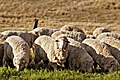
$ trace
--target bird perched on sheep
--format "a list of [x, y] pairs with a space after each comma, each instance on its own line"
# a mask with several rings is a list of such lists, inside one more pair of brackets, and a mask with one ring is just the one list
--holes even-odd
[[10, 66], [11, 67], [15, 66], [17, 69], [17, 71], [21, 70], [27, 67], [29, 63], [30, 55], [30, 48], [26, 41], [21, 38], [22, 37], [16, 36], [12, 36], [8, 37], [5, 41], [4, 46], [4, 51], [3, 64], [6, 66]]
[[79, 27], [73, 25], [67, 24], [69, 25], [64, 25], [63, 28], [62, 26], [60, 30], [63, 31], [71, 31], [76, 32], [80, 32], [84, 34], [86, 33]]
[[94, 62], [92, 58], [87, 52], [83, 46], [80, 44], [83, 44], [79, 42], [74, 40], [75, 39], [69, 38], [67, 38], [70, 43], [69, 42], [68, 51], [68, 55], [67, 59], [65, 63], [65, 67], [69, 68], [73, 70], [78, 70], [88, 72], [92, 72], [93, 68], [93, 66]]
[[35, 55], [35, 61], [36, 65], [39, 61], [43, 60], [45, 63], [48, 59], [49, 61], [49, 63], [48, 63], [51, 67], [56, 68], [58, 67], [56, 66], [60, 66], [65, 62], [68, 55], [68, 44], [69, 42], [66, 37], [58, 37], [55, 39], [52, 38], [48, 36], [44, 35], [39, 37], [35, 40], [35, 41], [33, 45], [33, 51]]
[[108, 32], [104, 32], [106, 33], [102, 33], [98, 35], [96, 39], [101, 40], [102, 38], [111, 37], [115, 38], [120, 40], [120, 34], [118, 33]]
[[33, 41], [38, 37], [30, 32], [25, 31], [21, 31], [15, 30], [17, 31], [13, 30], [8, 30], [0, 33], [5, 36], [6, 36], [6, 38], [13, 35], [19, 36], [23, 38], [28, 44], [31, 48], [33, 46], [31, 45], [35, 42]]
[[114, 58], [111, 53], [110, 49], [106, 44], [99, 41], [100, 40], [90, 39], [86, 39], [82, 42], [88, 46], [85, 46], [87, 51], [88, 51], [88, 52], [99, 66], [104, 70], [106, 71], [107, 69], [110, 73], [111, 72], [118, 70], [120, 66], [118, 61], [116, 61], [118, 60]]
[[112, 37], [105, 37], [107, 38], [103, 38], [99, 41], [106, 43], [110, 48], [111, 53], [118, 61], [120, 64], [120, 40], [116, 39]]
[[43, 27], [39, 28], [36, 28], [31, 31], [30, 32], [38, 36], [44, 35], [51, 36], [52, 34], [53, 33], [59, 30], [55, 29], [52, 29]]
[[82, 33], [78, 32], [74, 32], [66, 31], [57, 31], [55, 32], [51, 35], [54, 39], [58, 36], [62, 34], [64, 34], [64, 36], [74, 39], [77, 41], [82, 42], [86, 37], [86, 35]]
[[37, 28], [38, 26], [38, 19], [34, 19], [33, 29]]
[[107, 27], [98, 27], [100, 28], [96, 28], [93, 32], [93, 36], [97, 37], [99, 34], [106, 32], [110, 32], [110, 29], [109, 31]]

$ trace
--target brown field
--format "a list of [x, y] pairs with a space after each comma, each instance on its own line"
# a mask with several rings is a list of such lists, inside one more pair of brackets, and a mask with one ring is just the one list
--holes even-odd
[[91, 34], [94, 29], [98, 27], [107, 27], [114, 32], [116, 32], [120, 33], [120, 0], [0, 0], [0, 31], [1, 31], [9, 29], [20, 29], [31, 30], [33, 27], [33, 22], [35, 18], [39, 19], [39, 27], [46, 27], [55, 28], [59, 28], [66, 24], [72, 24], [78, 26], [79, 26], [89, 34]]

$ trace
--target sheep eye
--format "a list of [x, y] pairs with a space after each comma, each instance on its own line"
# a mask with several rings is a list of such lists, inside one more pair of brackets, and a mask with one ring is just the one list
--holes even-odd
[[56, 40], [56, 42], [59, 42], [59, 40]]
[[35, 32], [36, 35], [38, 35], [38, 32]]

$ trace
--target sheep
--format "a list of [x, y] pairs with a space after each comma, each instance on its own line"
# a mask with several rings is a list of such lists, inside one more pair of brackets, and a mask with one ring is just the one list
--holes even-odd
[[63, 28], [62, 26], [60, 30], [63, 31], [71, 31], [76, 32], [80, 32], [84, 34], [86, 33], [82, 30], [82, 29], [78, 27], [73, 25], [67, 24], [68, 25], [64, 25]]
[[120, 40], [116, 39], [112, 37], [105, 37], [107, 38], [103, 38], [99, 41], [106, 43], [110, 48], [110, 50], [112, 54], [118, 61], [120, 64]]
[[52, 29], [43, 27], [39, 28], [36, 28], [31, 31], [30, 32], [38, 36], [44, 35], [51, 36], [52, 34], [53, 33], [59, 30], [55, 29]]
[[32, 47], [32, 45], [34, 42], [34, 40], [39, 36], [37, 36], [30, 32], [24, 31], [12, 30], [8, 30], [0, 33], [4, 36], [7, 36], [4, 38], [10, 37], [8, 36], [16, 35], [21, 37], [27, 42], [30, 47]]
[[118, 33], [108, 32], [104, 32], [106, 33], [102, 33], [98, 35], [96, 39], [101, 40], [102, 38], [111, 37], [115, 38], [120, 40], [120, 34]]
[[93, 36], [97, 37], [99, 34], [106, 32], [110, 32], [110, 29], [109, 31], [107, 27], [98, 27], [100, 28], [96, 28], [93, 32]]
[[83, 44], [79, 42], [74, 40], [75, 39], [69, 38], [67, 38], [70, 43], [69, 42], [68, 51], [68, 55], [67, 59], [65, 63], [65, 67], [68, 68], [72, 69], [73, 70], [78, 70], [83, 71], [92, 72], [93, 68], [93, 66], [94, 62], [92, 58], [87, 52], [83, 46], [80, 44]]
[[65, 62], [68, 55], [68, 44], [69, 42], [66, 37], [59, 37], [56, 39], [52, 39], [54, 38], [44, 35], [39, 37], [35, 40], [35, 41], [33, 45], [33, 52], [35, 55], [35, 60], [34, 58], [35, 64], [38, 64], [39, 61], [43, 60], [44, 63], [47, 63], [49, 61], [48, 65], [49, 65], [53, 68], [58, 68], [58, 66], [63, 66], [61, 65]]
[[14, 67], [13, 66], [17, 68], [17, 71], [21, 70], [25, 68], [27, 68], [28, 64], [29, 64], [30, 54], [30, 48], [26, 41], [21, 38], [22, 37], [16, 36], [12, 36], [8, 37], [5, 41], [4, 46], [4, 51], [3, 64], [6, 66]]
[[62, 34], [63, 34], [67, 37], [74, 39], [77, 41], [82, 42], [86, 37], [86, 35], [82, 33], [78, 32], [74, 32], [64, 31], [58, 31], [54, 32], [51, 36], [52, 37], [55, 39], [56, 37]]
[[21, 37], [28, 42], [29, 46], [32, 47], [32, 45], [36, 37], [37, 36], [32, 35], [34, 34], [28, 33], [25, 31], [20, 31], [10, 30], [6, 30], [8, 31], [1, 32], [0, 35], [0, 56], [1, 54], [0, 58], [1, 56], [0, 61], [1, 62], [0, 67], [2, 65], [2, 61], [1, 63], [3, 57], [4, 51], [3, 47], [4, 49], [4, 43], [6, 39], [10, 36], [15, 35], [17, 35]]
[[112, 72], [118, 70], [120, 66], [118, 61], [112, 56], [110, 49], [106, 44], [99, 41], [100, 40], [90, 39], [85, 39], [82, 43], [86, 44], [84, 45], [86, 49], [88, 52], [99, 66], [105, 71], [109, 70], [107, 71]]

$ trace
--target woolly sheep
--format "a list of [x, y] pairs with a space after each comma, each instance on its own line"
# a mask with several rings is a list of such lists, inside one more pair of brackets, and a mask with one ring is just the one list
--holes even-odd
[[[102, 69], [106, 71], [107, 69], [110, 73], [111, 72], [118, 70], [119, 66], [120, 66], [118, 62], [112, 55], [110, 51], [110, 48], [105, 44], [97, 40], [93, 39], [86, 39], [82, 42], [87, 45], [89, 46], [85, 49], [88, 51], [88, 52], [96, 62]], [[92, 48], [89, 48], [90, 47]], [[95, 50], [92, 50], [93, 49]]]
[[64, 34], [64, 36], [74, 39], [77, 41], [82, 42], [86, 37], [86, 35], [82, 33], [78, 32], [74, 32], [64, 31], [57, 31], [55, 32], [51, 35], [54, 39], [58, 36], [62, 34]]
[[85, 34], [83, 30], [80, 28], [76, 26], [68, 24], [69, 25], [64, 25], [63, 28], [62, 26], [60, 30], [63, 31], [71, 31], [76, 32], [80, 32], [84, 34]]
[[17, 36], [12, 36], [8, 37], [5, 41], [4, 46], [4, 51], [3, 64], [6, 66], [10, 66], [11, 67], [15, 66], [17, 69], [17, 71], [21, 70], [27, 67], [29, 62], [30, 56], [30, 48], [26, 42], [27, 41], [24, 41], [21, 37]]
[[59, 31], [57, 29], [53, 29], [42, 27], [40, 28], [36, 28], [31, 31], [30, 32], [38, 36], [44, 35], [51, 36], [53, 32], [54, 34], [55, 31]]
[[78, 70], [83, 71], [92, 72], [93, 68], [93, 66], [94, 62], [92, 58], [87, 52], [83, 46], [80, 44], [83, 44], [79, 42], [74, 40], [75, 39], [68, 38], [68, 40], [70, 43], [69, 42], [68, 53], [68, 57], [65, 64], [67, 67], [73, 70]]
[[45, 63], [48, 59], [49, 61], [49, 63], [48, 63], [51, 67], [56, 68], [58, 67], [56, 66], [60, 66], [65, 62], [68, 55], [68, 43], [69, 43], [66, 37], [58, 37], [56, 40], [48, 36], [44, 35], [39, 37], [35, 40], [35, 41], [33, 45], [33, 51], [35, 54], [35, 61], [36, 65], [39, 61], [43, 60]]
[[30, 32], [24, 31], [19, 31], [15, 30], [17, 31], [13, 30], [8, 30], [0, 33], [5, 36], [6, 36], [6, 38], [10, 36], [15, 35], [22, 37], [28, 44], [31, 48], [33, 46], [31, 45], [35, 42], [33, 41], [38, 37]]
[[101, 40], [102, 38], [111, 37], [115, 38], [120, 40], [120, 34], [118, 33], [108, 32], [104, 32], [106, 33], [102, 33], [98, 35], [96, 39]]
[[106, 32], [110, 32], [107, 27], [98, 27], [100, 28], [96, 28], [93, 32], [93, 36], [97, 37], [99, 34]]
[[106, 43], [110, 48], [112, 54], [118, 61], [120, 64], [120, 40], [116, 39], [112, 37], [105, 37], [107, 38], [103, 38], [99, 41]]

